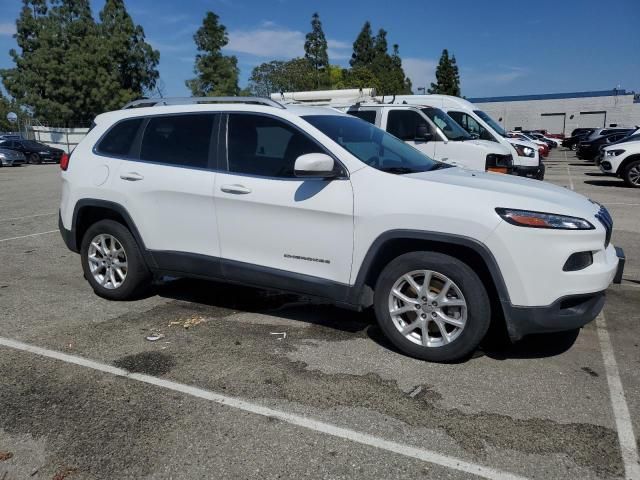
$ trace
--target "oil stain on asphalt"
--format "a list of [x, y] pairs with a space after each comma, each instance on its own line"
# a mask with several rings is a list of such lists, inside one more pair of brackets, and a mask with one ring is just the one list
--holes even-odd
[[148, 351], [122, 357], [113, 362], [115, 366], [126, 370], [133, 373], [141, 373], [155, 376], [167, 374], [176, 364], [175, 359], [170, 355], [162, 352]]

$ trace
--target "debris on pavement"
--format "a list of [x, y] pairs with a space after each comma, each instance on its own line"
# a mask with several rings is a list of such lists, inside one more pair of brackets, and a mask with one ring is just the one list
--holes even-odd
[[409, 395], [409, 397], [413, 398], [419, 394], [422, 390], [422, 386], [419, 386], [413, 390]]
[[286, 332], [270, 332], [271, 335], [281, 335], [281, 337], [278, 337], [277, 340], [287, 339], [286, 338]]
[[176, 321], [171, 321], [168, 326], [170, 327], [177, 326], [181, 326], [186, 329], [208, 322], [205, 317], [194, 315], [190, 317], [185, 319], [180, 319]]
[[13, 457], [13, 453], [11, 452], [0, 451], [0, 461], [5, 461], [10, 459]]
[[160, 339], [165, 338], [165, 335], [161, 333], [152, 333], [152, 334], [146, 337], [146, 340], [153, 342], [160, 340]]
[[52, 479], [53, 480], [64, 480], [69, 476], [76, 472], [78, 469], [74, 467], [71, 467], [63, 466], [55, 473]]

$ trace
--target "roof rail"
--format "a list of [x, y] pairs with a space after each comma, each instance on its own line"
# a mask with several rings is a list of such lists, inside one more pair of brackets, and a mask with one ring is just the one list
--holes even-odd
[[140, 99], [130, 102], [123, 106], [122, 109], [126, 109], [148, 107], [156, 106], [177, 105], [217, 103], [235, 103], [256, 104], [274, 107], [284, 109], [285, 106], [274, 100], [266, 98], [254, 97], [229, 96], [227, 97], [176, 97]]

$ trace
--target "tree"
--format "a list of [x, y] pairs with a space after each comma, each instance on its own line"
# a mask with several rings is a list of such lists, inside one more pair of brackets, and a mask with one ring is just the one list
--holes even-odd
[[204, 19], [203, 24], [193, 37], [199, 52], [196, 56], [194, 71], [197, 77], [185, 82], [195, 96], [215, 96], [238, 95], [240, 91], [238, 84], [239, 71], [236, 56], [224, 56], [220, 50], [229, 43], [226, 27], [219, 23], [219, 18], [215, 13], [208, 11]]
[[328, 49], [327, 41], [323, 31], [321, 21], [317, 12], [313, 14], [311, 23], [312, 27], [312, 31], [307, 34], [304, 46], [305, 52], [305, 57], [309, 62], [315, 73], [316, 83], [316, 87], [320, 89], [321, 81], [321, 75], [324, 74], [329, 66]]
[[312, 90], [315, 86], [314, 71], [306, 58], [295, 58], [288, 61], [273, 61], [261, 64], [254, 68], [249, 79], [249, 89], [254, 95], [267, 97], [271, 94], [286, 91], [303, 91]]
[[353, 45], [353, 51], [350, 63], [351, 67], [356, 67], [369, 66], [372, 62], [375, 54], [374, 51], [374, 40], [372, 34], [371, 24], [367, 21], [360, 32]]
[[40, 122], [62, 125], [87, 125], [98, 113], [119, 108], [132, 98], [141, 96], [145, 90], [153, 87], [157, 78], [158, 53], [144, 42], [144, 32], [133, 24], [121, 1], [108, 0], [101, 16], [104, 24], [97, 24], [92, 15], [89, 0], [23, 0], [23, 7], [17, 21], [16, 39], [19, 49], [9, 51], [16, 67], [0, 71], [6, 91], [20, 104], [26, 106]]
[[440, 58], [436, 71], [436, 83], [431, 83], [431, 88], [427, 91], [432, 94], [443, 94], [447, 95], [460, 96], [460, 81], [458, 68], [454, 55], [451, 59], [449, 56], [448, 50], [444, 49]]
[[143, 28], [139, 25], [135, 25], [124, 4], [124, 0], [107, 0], [100, 14], [100, 33], [106, 43], [106, 55], [110, 63], [112, 71], [121, 89], [125, 91], [121, 96], [127, 96], [131, 99], [137, 98], [146, 93], [154, 94], [159, 77], [157, 67], [159, 60], [159, 52], [151, 47], [145, 40], [145, 34]]

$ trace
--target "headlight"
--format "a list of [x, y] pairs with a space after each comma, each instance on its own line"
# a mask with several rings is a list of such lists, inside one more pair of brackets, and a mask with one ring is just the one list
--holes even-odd
[[2, 153], [0, 153], [0, 159], [6, 159], [6, 154]]
[[512, 144], [516, 151], [519, 156], [528, 157], [532, 158], [536, 155], [534, 149], [520, 144]]
[[591, 223], [584, 219], [575, 217], [560, 215], [549, 213], [522, 210], [501, 208], [494, 209], [502, 219], [513, 225], [524, 227], [553, 229], [576, 230], [591, 230], [595, 228]]
[[617, 156], [625, 152], [625, 150], [617, 149], [619, 150], [609, 150], [605, 151], [605, 155], [608, 157], [612, 157]]

